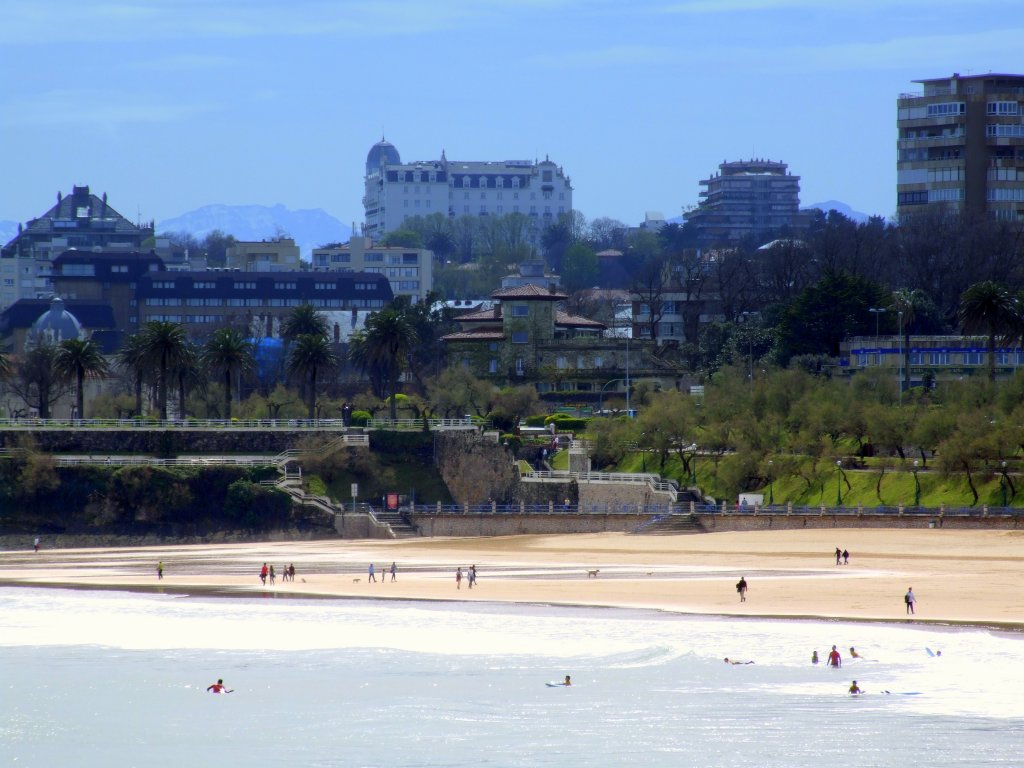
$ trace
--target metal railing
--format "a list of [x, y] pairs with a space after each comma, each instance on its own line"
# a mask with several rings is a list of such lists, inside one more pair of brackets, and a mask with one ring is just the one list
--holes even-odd
[[470, 430], [477, 429], [481, 424], [469, 418], [450, 419], [446, 418], [412, 419], [400, 419], [372, 418], [367, 421], [366, 429], [371, 430], [411, 431], [420, 430]]
[[263, 429], [347, 429], [343, 419], [233, 419], [229, 420], [213, 419], [158, 420], [138, 419], [52, 419], [30, 418], [1, 418], [0, 429], [7, 428], [24, 429], [28, 428], [43, 429], [176, 429], [180, 430], [195, 429]]

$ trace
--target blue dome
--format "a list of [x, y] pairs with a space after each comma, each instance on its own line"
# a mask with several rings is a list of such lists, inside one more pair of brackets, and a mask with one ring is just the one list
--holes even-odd
[[56, 345], [66, 340], [85, 338], [80, 323], [74, 315], [65, 309], [63, 300], [59, 297], [54, 297], [51, 302], [50, 309], [38, 318], [33, 324], [29, 332], [30, 339], [36, 345], [44, 344]]
[[382, 139], [381, 141], [373, 145], [368, 153], [366, 163], [366, 172], [368, 176], [373, 172], [379, 170], [382, 164], [401, 164], [401, 159], [399, 153], [396, 147], [386, 140]]

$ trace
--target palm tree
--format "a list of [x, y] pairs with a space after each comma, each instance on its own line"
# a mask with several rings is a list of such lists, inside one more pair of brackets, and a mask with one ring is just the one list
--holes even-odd
[[131, 373], [134, 381], [135, 403], [135, 416], [142, 417], [142, 396], [144, 380], [149, 369], [149, 364], [146, 358], [142, 334], [138, 333], [130, 336], [116, 355], [118, 366], [126, 371]]
[[173, 370], [177, 382], [178, 402], [178, 419], [185, 419], [187, 394], [196, 385], [204, 385], [207, 381], [200, 368], [200, 361], [201, 353], [198, 347], [190, 340], [186, 339], [182, 353]]
[[326, 317], [310, 304], [304, 304], [293, 308], [286, 317], [281, 328], [281, 337], [292, 342], [301, 336], [310, 335], [326, 337], [328, 333], [328, 322]]
[[155, 366], [157, 370], [157, 398], [161, 420], [167, 420], [168, 375], [178, 367], [186, 359], [188, 342], [183, 328], [180, 324], [167, 321], [148, 321], [142, 329], [140, 342], [142, 358], [151, 366]]
[[224, 394], [224, 418], [231, 420], [232, 380], [235, 375], [248, 373], [255, 369], [255, 356], [253, 343], [245, 338], [240, 332], [232, 328], [221, 328], [212, 335], [204, 346], [201, 359], [203, 367], [213, 371], [223, 372]]
[[397, 419], [397, 407], [396, 398], [399, 379], [407, 364], [408, 355], [418, 342], [418, 336], [404, 312], [389, 308], [374, 313], [367, 319], [364, 333], [356, 337], [350, 344], [350, 358], [361, 365], [364, 369], [378, 369], [382, 371], [387, 382], [390, 401], [390, 416], [392, 420]]
[[1005, 285], [992, 281], [983, 281], [970, 286], [962, 293], [958, 313], [958, 318], [964, 333], [984, 333], [988, 338], [988, 374], [990, 381], [995, 381], [995, 354], [997, 339], [1000, 343], [1009, 344], [1020, 338], [1022, 330], [1021, 312], [1017, 302]]
[[85, 418], [84, 403], [84, 380], [87, 375], [106, 375], [110, 369], [97, 341], [90, 339], [68, 339], [61, 342], [56, 350], [55, 365], [57, 375], [66, 381], [74, 379], [76, 386], [76, 398], [78, 418]]
[[324, 335], [304, 334], [297, 337], [288, 357], [288, 372], [298, 374], [309, 380], [308, 401], [309, 420], [314, 420], [317, 380], [320, 370], [337, 366], [338, 359], [331, 346]]
[[919, 289], [909, 289], [903, 288], [892, 293], [892, 301], [888, 308], [892, 312], [900, 317], [898, 324], [902, 335], [901, 344], [903, 355], [902, 367], [904, 374], [904, 379], [902, 386], [905, 391], [910, 389], [911, 376], [910, 367], [910, 341], [911, 327], [917, 318], [918, 312], [922, 310], [927, 301], [927, 296]]

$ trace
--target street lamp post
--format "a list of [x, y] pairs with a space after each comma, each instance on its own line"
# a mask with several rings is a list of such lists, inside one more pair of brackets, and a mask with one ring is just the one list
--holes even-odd
[[888, 310], [885, 308], [877, 308], [871, 307], [868, 311], [874, 315], [876, 320], [876, 332], [875, 336], [876, 346], [877, 346], [879, 339], [879, 322], [881, 314], [883, 314]]
[[904, 357], [903, 342], [902, 325], [904, 312], [901, 309], [898, 313], [899, 338], [898, 345], [899, 354], [898, 369], [898, 379], [899, 405], [902, 405], [903, 387], [903, 371]]
[[836, 506], [838, 507], [842, 506], [841, 484], [842, 474], [842, 470], [841, 461], [837, 459], [836, 463], [837, 475], [837, 497]]
[[749, 378], [752, 385], [754, 380], [753, 371], [753, 336], [751, 331], [747, 324], [754, 315], [755, 313], [747, 311], [741, 313], [741, 315], [744, 319], [743, 321], [744, 327], [747, 329], [748, 343]]
[[1007, 505], [1007, 494], [1006, 471], [1007, 463], [1004, 459], [1001, 463], [1002, 472], [1001, 470], [1000, 482], [1002, 499], [1002, 506], [1004, 509]]
[[918, 476], [919, 461], [915, 459], [913, 463], [913, 473], [915, 485], [914, 507], [919, 507], [920, 503], [920, 497], [921, 489]]
[[693, 450], [693, 454], [690, 465], [691, 469], [691, 485], [696, 487], [697, 483], [696, 463], [697, 451], [697, 445], [694, 443], [692, 446]]
[[769, 507], [774, 506], [773, 483], [773, 474], [772, 470], [773, 466], [773, 461], [769, 459], [768, 464], [769, 488]]
[[626, 395], [627, 417], [631, 419], [632, 418], [632, 414], [630, 402], [630, 343], [632, 331], [630, 327], [630, 336], [627, 336], [626, 343]]

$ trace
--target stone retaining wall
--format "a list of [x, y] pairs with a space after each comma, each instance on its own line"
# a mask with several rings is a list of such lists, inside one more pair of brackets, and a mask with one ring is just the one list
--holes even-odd
[[870, 528], [874, 529], [885, 528], [905, 529], [924, 528], [967, 530], [1011, 530], [1024, 528], [1024, 513], [1019, 517], [972, 517], [911, 515], [875, 514], [866, 511], [861, 514], [838, 515], [830, 514], [769, 514], [747, 515], [730, 514], [698, 515], [698, 519], [706, 532], [742, 531], [839, 528], [844, 529]]
[[630, 532], [649, 519], [649, 515], [622, 514], [598, 515], [556, 514], [477, 514], [465, 515], [443, 514], [414, 514], [410, 516], [422, 536], [463, 537], [467, 536], [478, 537], [538, 534], [589, 533], [604, 532]]
[[133, 453], [163, 455], [186, 453], [277, 453], [295, 447], [301, 440], [317, 436], [326, 442], [340, 436], [338, 430], [258, 430], [142, 429], [105, 430], [97, 429], [39, 430], [0, 430], [0, 448], [17, 448], [23, 435], [30, 435], [39, 451], [56, 453], [99, 454], [120, 454]]

